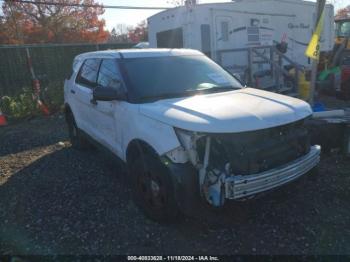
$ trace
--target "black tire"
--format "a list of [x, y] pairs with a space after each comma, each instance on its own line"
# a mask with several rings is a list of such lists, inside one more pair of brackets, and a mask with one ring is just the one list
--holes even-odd
[[164, 164], [162, 164], [158, 157], [154, 156], [150, 153], [146, 153], [140, 155], [129, 164], [129, 168], [134, 198], [135, 202], [147, 217], [158, 222], [165, 223], [174, 221], [179, 214], [179, 209], [176, 203], [173, 184], [170, 175], [169, 171]]
[[80, 150], [86, 149], [90, 147], [91, 146], [88, 140], [84, 137], [83, 136], [80, 130], [77, 126], [74, 118], [71, 112], [66, 115], [66, 120], [68, 127], [69, 137], [73, 148]]

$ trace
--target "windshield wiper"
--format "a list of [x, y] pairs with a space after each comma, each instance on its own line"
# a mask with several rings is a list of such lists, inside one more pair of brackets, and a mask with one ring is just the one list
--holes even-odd
[[181, 93], [166, 93], [158, 95], [146, 97], [145, 97], [141, 100], [150, 101], [154, 101], [164, 99], [176, 98], [181, 97], [187, 96], [191, 95], [190, 92], [185, 92]]
[[226, 86], [217, 86], [219, 87], [214, 87], [206, 89], [192, 90], [187, 90], [183, 92], [175, 93], [165, 93], [158, 95], [146, 97], [142, 98], [143, 101], [155, 101], [165, 99], [177, 98], [181, 97], [185, 97], [198, 94], [204, 94], [213, 92], [217, 92], [230, 91], [240, 89], [240, 87]]
[[229, 91], [240, 89], [241, 89], [241, 87], [227, 86], [216, 86], [218, 87], [214, 87], [207, 89], [203, 90], [199, 90], [206, 93], [216, 92]]

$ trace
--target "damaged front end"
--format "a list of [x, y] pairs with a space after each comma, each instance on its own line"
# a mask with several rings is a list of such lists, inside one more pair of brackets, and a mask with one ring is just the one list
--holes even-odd
[[212, 134], [191, 132], [177, 129], [176, 132], [181, 143], [182, 147], [168, 153], [167, 156], [174, 162], [184, 163], [189, 160], [197, 170], [199, 178], [199, 190], [203, 198], [210, 204], [217, 207], [223, 206], [226, 199], [242, 199], [279, 186], [294, 180], [306, 173], [318, 164], [320, 157], [320, 146], [310, 146], [310, 140], [307, 130], [304, 125], [304, 119], [297, 122], [282, 126], [266, 129], [240, 133]]

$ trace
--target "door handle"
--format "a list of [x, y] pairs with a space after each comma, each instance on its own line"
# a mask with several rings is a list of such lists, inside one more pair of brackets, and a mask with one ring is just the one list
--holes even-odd
[[73, 91], [71, 88], [70, 92], [73, 94], [75, 94], [76, 93], [74, 89]]

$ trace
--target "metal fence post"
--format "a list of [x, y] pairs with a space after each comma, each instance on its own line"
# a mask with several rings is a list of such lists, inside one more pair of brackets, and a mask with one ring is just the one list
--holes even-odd
[[252, 52], [251, 48], [248, 48], [248, 74], [249, 72], [248, 77], [249, 84], [251, 87], [255, 87], [255, 82], [253, 85], [253, 78], [252, 65], [253, 63], [252, 58], [253, 60], [252, 56]]
[[297, 66], [295, 66], [295, 78], [296, 78], [295, 82], [294, 89], [293, 91], [297, 93], [299, 93], [299, 81], [300, 71], [299, 73], [300, 68]]
[[275, 73], [274, 62], [273, 64], [274, 60], [274, 52], [273, 47], [270, 47], [270, 56], [271, 64], [270, 62], [271, 77], [273, 80], [275, 77]]

